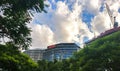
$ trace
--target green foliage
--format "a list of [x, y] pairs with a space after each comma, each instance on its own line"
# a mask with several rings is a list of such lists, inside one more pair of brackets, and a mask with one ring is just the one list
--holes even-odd
[[38, 67], [37, 71], [48, 71], [48, 61], [42, 60], [43, 61], [38, 61]]
[[27, 56], [19, 51], [18, 50], [14, 45], [10, 44], [5, 44], [7, 45], [0, 45], [0, 68], [2, 68], [2, 70], [11, 71], [15, 71], [13, 70], [20, 71], [34, 71], [35, 69], [35, 67], [36, 69], [38, 65], [34, 62]]
[[59, 61], [55, 60], [54, 62], [42, 60], [43, 61], [38, 61], [38, 66], [39, 66], [37, 71], [70, 71], [69, 68], [69, 64], [68, 60]]
[[[27, 56], [19, 51], [19, 49], [27, 49], [30, 44], [31, 44], [31, 40], [30, 33], [31, 32], [30, 28], [27, 27], [27, 23], [29, 23], [31, 19], [30, 14], [28, 11], [31, 10], [35, 10], [33, 11], [40, 12], [45, 11], [44, 8], [44, 4], [43, 0], [0, 0], [0, 13], [4, 13], [2, 14], [0, 14], [0, 70], [2, 69], [2, 71], [36, 71], [36, 69], [38, 65], [34, 62]], [[9, 41], [5, 41], [6, 38]], [[3, 42], [2, 44], [1, 41]], [[1, 40], [2, 38], [3, 40]], [[4, 46], [3, 44], [4, 42]]]
[[45, 11], [44, 8], [44, 4], [43, 0], [1, 0], [0, 2], [0, 6], [2, 13], [3, 11], [3, 15], [4, 16], [0, 15], [0, 38], [6, 38], [6, 36], [9, 40], [9, 42], [11, 42], [15, 45], [21, 48], [25, 49], [29, 46], [31, 42], [30, 33], [30, 29], [28, 28], [26, 23], [29, 23], [30, 19], [31, 19], [28, 10], [33, 10], [37, 12]]
[[120, 39], [120, 32], [115, 32], [117, 33], [114, 33], [108, 36], [106, 36], [102, 38], [100, 38], [94, 41], [87, 45], [81, 50], [77, 53], [75, 54], [73, 58], [76, 60], [76, 64], [78, 64], [80, 69], [80, 71], [107, 71], [105, 70], [110, 71], [119, 71], [120, 69], [119, 65], [120, 65], [120, 43], [119, 45]]

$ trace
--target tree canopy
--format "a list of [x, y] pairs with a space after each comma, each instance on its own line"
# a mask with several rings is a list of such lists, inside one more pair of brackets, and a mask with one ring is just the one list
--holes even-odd
[[36, 63], [29, 58], [31, 57], [29, 57], [23, 53], [22, 54], [19, 50], [20, 48], [25, 49], [27, 49], [31, 42], [30, 32], [31, 32], [30, 28], [27, 27], [27, 23], [29, 23], [31, 18], [30, 16], [30, 12], [28, 11], [33, 10], [37, 12], [45, 11], [44, 8], [45, 4], [44, 6], [44, 1], [42, 0], [0, 0], [0, 71], [36, 71], [37, 66], [38, 67], [37, 63]]
[[119, 45], [120, 39], [120, 31], [115, 33], [114, 33], [108, 36], [106, 36], [102, 38], [100, 38], [94, 41], [87, 45], [81, 50], [77, 53], [75, 54], [73, 58], [74, 58], [76, 62], [75, 63], [79, 65], [79, 67], [80, 71], [119, 71], [120, 69], [120, 59], [119, 61], [120, 57], [120, 43]]
[[[27, 11], [29, 10], [33, 10], [37, 12], [45, 11], [44, 8], [45, 4], [44, 6], [44, 1], [42, 0], [1, 0], [0, 3], [0, 39], [2, 38], [3, 39], [6, 38], [10, 40], [8, 41], [15, 45], [19, 47], [23, 47], [21, 48], [25, 49], [30, 45], [31, 41], [30, 33], [30, 29], [28, 28], [26, 23], [29, 23], [30, 19], [31, 19], [30, 14], [31, 13]], [[1, 40], [1, 42], [2, 41], [4, 40]]]
[[7, 45], [0, 45], [0, 50], [3, 50], [1, 51], [0, 52], [0, 69], [2, 69], [2, 71], [15, 71], [13, 70], [18, 71], [35, 71], [35, 70], [37, 67], [38, 66], [37, 63], [36, 63], [26, 55], [20, 52], [17, 48], [18, 47], [13, 46], [15, 45], [9, 44], [5, 44]]

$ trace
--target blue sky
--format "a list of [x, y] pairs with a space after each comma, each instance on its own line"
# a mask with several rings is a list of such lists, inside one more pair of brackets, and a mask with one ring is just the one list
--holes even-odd
[[82, 44], [83, 43], [89, 39], [92, 39], [94, 36], [94, 32], [96, 36], [105, 31], [106, 30], [110, 29], [110, 28], [109, 24], [111, 23], [105, 7], [104, 3], [108, 3], [109, 6], [114, 16], [115, 15], [116, 15], [117, 21], [120, 22], [119, 20], [120, 18], [120, 0], [47, 0], [44, 2], [50, 6], [51, 7], [45, 8], [48, 12], [49, 13], [34, 13], [34, 16], [32, 21], [30, 25], [32, 29], [33, 32], [31, 33], [32, 35], [33, 41], [31, 49], [32, 48], [40, 48], [44, 49], [49, 45], [55, 44], [58, 43], [69, 43], [74, 42], [78, 44]]

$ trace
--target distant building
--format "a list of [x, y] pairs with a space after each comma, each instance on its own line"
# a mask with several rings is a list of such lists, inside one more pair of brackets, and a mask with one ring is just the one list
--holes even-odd
[[36, 49], [30, 49], [32, 50], [27, 50], [23, 52], [28, 55], [35, 61], [42, 60], [43, 58], [43, 56], [44, 50]]
[[57, 44], [49, 46], [48, 46], [43, 55], [43, 58], [44, 60], [53, 61], [54, 59], [59, 60], [66, 59], [70, 58], [73, 54], [75, 52], [81, 48], [74, 43], [59, 43], [61, 44]]

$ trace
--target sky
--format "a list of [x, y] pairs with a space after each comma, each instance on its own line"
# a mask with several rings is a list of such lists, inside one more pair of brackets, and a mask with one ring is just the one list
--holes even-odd
[[47, 47], [47, 46], [60, 43], [75, 43], [81, 46], [82, 46], [83, 43], [97, 36], [101, 33], [106, 31], [107, 30], [113, 28], [109, 25], [111, 24], [110, 18], [107, 12], [107, 10], [105, 4], [106, 3], [107, 3], [110, 9], [111, 14], [112, 16], [116, 16], [116, 20], [119, 24], [120, 26], [120, 0], [47, 0], [44, 2], [50, 6], [44, 9], [47, 10], [47, 13], [41, 12], [43, 13], [39, 13], [33, 12], [34, 16], [32, 19], [31, 23], [29, 25], [32, 30], [31, 34], [32, 40], [32, 47], [31, 45], [30, 49], [46, 49]]

